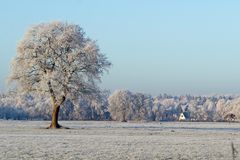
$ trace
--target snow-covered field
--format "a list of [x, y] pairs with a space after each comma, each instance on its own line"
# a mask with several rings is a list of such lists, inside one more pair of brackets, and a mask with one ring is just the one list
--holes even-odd
[[0, 159], [47, 159], [45, 160], [54, 159], [93, 159], [97, 160], [132, 159], [140, 159], [144, 160], [159, 159], [212, 159], [221, 160], [233, 159], [231, 143], [234, 142], [234, 148], [239, 152], [236, 159], [240, 159], [240, 123], [201, 123], [173, 122], [151, 123], [130, 123], [85, 121], [65, 121], [60, 123], [65, 126], [71, 127], [71, 129], [50, 130], [44, 129], [49, 123], [45, 121], [0, 121]]

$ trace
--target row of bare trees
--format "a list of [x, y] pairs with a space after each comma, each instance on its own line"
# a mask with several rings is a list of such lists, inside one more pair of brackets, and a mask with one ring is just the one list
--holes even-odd
[[[234, 114], [238, 120], [240, 116], [240, 98], [237, 96], [192, 96], [188, 95], [182, 96], [173, 96], [165, 94], [154, 97], [150, 95], [141, 93], [133, 93], [127, 90], [119, 90], [110, 95], [110, 91], [105, 91], [96, 97], [87, 97], [85, 96], [74, 101], [74, 100], [67, 99], [62, 106], [59, 115], [60, 119], [65, 120], [105, 120], [128, 121], [177, 121], [181, 112], [187, 112], [189, 116], [189, 120], [196, 121], [223, 121], [225, 116], [229, 114]], [[51, 98], [41, 95], [22, 95], [14, 93], [0, 94], [0, 119], [17, 119], [22, 120], [26, 119], [41, 120], [51, 120], [51, 112], [52, 108], [50, 104]]]

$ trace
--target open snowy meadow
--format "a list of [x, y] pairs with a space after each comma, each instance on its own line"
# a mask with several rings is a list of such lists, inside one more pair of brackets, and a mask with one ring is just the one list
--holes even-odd
[[125, 123], [115, 122], [83, 121], [62, 121], [59, 123], [72, 129], [49, 130], [44, 128], [51, 122], [43, 121], [8, 121], [2, 120], [0, 123], [0, 159], [60, 159], [92, 159], [96, 160], [129, 159], [139, 159], [143, 160], [158, 159], [162, 160], [169, 159], [180, 159], [184, 160], [191, 159], [217, 159], [215, 160], [239, 159], [240, 149], [240, 123], [218, 123], [176, 122], [142, 123], [129, 122]]

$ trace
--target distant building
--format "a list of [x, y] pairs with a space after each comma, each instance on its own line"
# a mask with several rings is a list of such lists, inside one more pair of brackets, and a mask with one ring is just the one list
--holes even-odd
[[232, 122], [236, 120], [236, 115], [232, 113], [227, 114], [224, 118], [224, 120], [228, 122]]
[[190, 116], [190, 113], [188, 109], [188, 104], [184, 104], [186, 105], [179, 105], [178, 108], [180, 113], [181, 113], [178, 118], [179, 121], [184, 121], [189, 120]]
[[179, 117], [179, 121], [186, 121], [186, 117], [185, 117], [184, 113], [181, 113]]

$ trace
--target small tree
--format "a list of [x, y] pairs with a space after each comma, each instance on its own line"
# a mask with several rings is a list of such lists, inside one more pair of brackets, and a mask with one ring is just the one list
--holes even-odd
[[109, 105], [109, 111], [113, 120], [115, 120], [125, 122], [128, 120], [131, 115], [131, 111], [130, 113], [133, 103], [133, 96], [131, 92], [126, 90], [118, 90], [120, 91], [116, 91], [111, 95], [110, 95], [108, 99]]
[[97, 94], [99, 91], [95, 81], [100, 81], [101, 75], [111, 64], [101, 52], [95, 42], [85, 36], [85, 34], [81, 27], [77, 25], [59, 22], [53, 22], [51, 23], [44, 23], [33, 26], [27, 31], [17, 47], [17, 54], [12, 63], [12, 71], [10, 77], [10, 81], [14, 81], [19, 88], [19, 91], [28, 93], [32, 92], [50, 95], [53, 108], [51, 124], [49, 128], [58, 128], [62, 127], [58, 123], [58, 117], [60, 106], [64, 103], [67, 98], [75, 99], [85, 95], [93, 94]]

